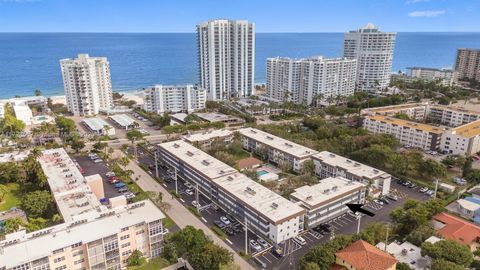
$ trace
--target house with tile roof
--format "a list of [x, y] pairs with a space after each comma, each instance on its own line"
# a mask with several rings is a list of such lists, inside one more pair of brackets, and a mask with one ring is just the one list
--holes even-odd
[[432, 218], [432, 224], [437, 233], [441, 235], [445, 239], [454, 240], [462, 244], [466, 244], [470, 247], [473, 252], [479, 244], [480, 238], [480, 227], [458, 217], [445, 213], [439, 213]]
[[346, 269], [357, 270], [395, 270], [398, 261], [394, 257], [389, 254], [382, 251], [369, 243], [362, 240], [358, 240], [345, 248], [335, 253], [336, 257], [336, 269], [343, 269], [340, 267], [345, 267]]

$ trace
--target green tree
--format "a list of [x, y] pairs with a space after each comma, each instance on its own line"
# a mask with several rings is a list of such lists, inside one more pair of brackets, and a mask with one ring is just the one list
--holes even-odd
[[47, 220], [41, 217], [37, 217], [39, 218], [28, 218], [28, 222], [29, 221], [25, 226], [28, 232], [32, 232], [35, 231], [40, 230], [47, 227]]
[[427, 159], [419, 164], [419, 170], [421, 174], [425, 177], [429, 179], [433, 179], [442, 177], [446, 176], [447, 172], [445, 166], [442, 164], [432, 159]]
[[8, 219], [5, 221], [4, 230], [6, 234], [12, 233], [18, 231], [24, 224], [23, 220], [20, 218], [11, 218], [13, 219]]
[[317, 264], [313, 262], [309, 262], [305, 264], [302, 269], [305, 270], [321, 270], [320, 266]]
[[194, 269], [201, 270], [218, 270], [220, 267], [220, 265], [224, 265], [233, 262], [233, 254], [226, 249], [222, 247], [216, 245], [210, 242], [204, 247], [196, 252], [191, 253], [188, 258], [188, 260]]
[[34, 94], [36, 96], [41, 96], [41, 90], [39, 89], [35, 89]]
[[441, 259], [449, 261], [455, 264], [462, 265], [466, 267], [472, 263], [473, 259], [473, 255], [470, 249], [467, 245], [463, 245], [453, 240], [443, 240], [437, 242], [433, 244], [429, 242], [424, 242], [421, 246], [421, 252], [423, 256], [427, 255], [433, 259]]
[[135, 157], [137, 157], [137, 148], [135, 142], [144, 138], [144, 134], [139, 131], [135, 129], [131, 130], [130, 130], [126, 133], [127, 139], [131, 141], [132, 145], [134, 148], [135, 153]]
[[396, 270], [412, 270], [412, 269], [408, 264], [404, 263], [397, 263], [396, 268]]
[[143, 256], [142, 252], [138, 250], [134, 250], [127, 260], [127, 265], [130, 267], [134, 266], [138, 266], [143, 265], [146, 261], [146, 260]]
[[237, 265], [232, 262], [230, 262], [226, 264], [220, 264], [219, 269], [220, 270], [241, 270], [240, 266]]
[[55, 118], [56, 125], [60, 130], [60, 131], [64, 133], [64, 135], [67, 135], [67, 137], [71, 135], [70, 133], [74, 132], [76, 130], [76, 126], [74, 121], [73, 120], [62, 116], [59, 116]]
[[36, 191], [30, 192], [24, 195], [21, 202], [22, 208], [30, 217], [45, 217], [52, 209], [53, 199], [51, 195], [48, 191], [42, 191], [38, 190]]
[[466, 268], [461, 265], [456, 264], [452, 262], [442, 259], [434, 259], [436, 260], [433, 260], [430, 270], [465, 270]]

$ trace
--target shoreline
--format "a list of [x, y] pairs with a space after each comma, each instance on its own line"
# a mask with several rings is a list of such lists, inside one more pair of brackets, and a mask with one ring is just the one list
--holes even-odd
[[[143, 90], [131, 90], [129, 91], [121, 91], [123, 92], [118, 91], [114, 91], [112, 92], [117, 92], [123, 94], [123, 98], [137, 102], [137, 104], [143, 104]], [[56, 95], [52, 96], [44, 96], [51, 99], [53, 104], [61, 104], [66, 105], [66, 96], [64, 95]]]

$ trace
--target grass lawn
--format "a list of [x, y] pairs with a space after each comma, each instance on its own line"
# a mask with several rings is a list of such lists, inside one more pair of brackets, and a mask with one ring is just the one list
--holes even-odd
[[150, 261], [145, 264], [141, 266], [133, 267], [128, 267], [128, 270], [158, 270], [168, 266], [171, 265], [168, 261], [160, 257], [157, 257], [150, 260]]
[[3, 211], [8, 210], [13, 207], [19, 207], [20, 205], [20, 190], [19, 184], [15, 183], [9, 183], [4, 185], [6, 186], [7, 192], [2, 202], [0, 202], [0, 211]]
[[238, 161], [238, 160], [250, 157], [250, 153], [244, 150], [243, 151], [235, 153], [231, 153], [234, 155], [236, 161]]
[[174, 227], [176, 225], [174, 221], [167, 215], [166, 216], [163, 220], [163, 223], [164, 227], [169, 229]]

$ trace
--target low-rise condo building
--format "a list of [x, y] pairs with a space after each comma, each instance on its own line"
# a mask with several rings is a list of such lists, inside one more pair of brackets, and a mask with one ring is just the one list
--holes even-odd
[[117, 115], [113, 115], [109, 116], [109, 119], [118, 127], [127, 130], [131, 128], [134, 128], [136, 125], [137, 124], [134, 119], [129, 116], [125, 114], [115, 114]]
[[441, 143], [441, 150], [448, 154], [461, 155], [468, 156], [473, 155], [480, 151], [480, 120], [479, 120], [454, 128], [446, 130], [442, 138]]
[[303, 162], [311, 159], [309, 158], [319, 152], [314, 150], [279, 137], [263, 131], [253, 128], [244, 128], [238, 130], [238, 131], [242, 138], [243, 147], [249, 151], [255, 152], [261, 156], [265, 157], [272, 162], [279, 165], [285, 165], [295, 172], [300, 172]]
[[91, 132], [97, 135], [111, 135], [111, 136], [115, 135], [115, 128], [114, 128], [104, 120], [103, 119], [98, 117], [93, 117], [95, 118], [86, 118], [82, 120], [82, 122], [87, 129]]
[[290, 200], [302, 206], [307, 211], [305, 217], [305, 222], [308, 228], [312, 228], [316, 226], [346, 213], [349, 209], [346, 205], [347, 203], [362, 204], [364, 203], [366, 194], [366, 185], [341, 177], [329, 177], [319, 181], [319, 183], [312, 186], [306, 185], [296, 189], [294, 191], [290, 196]]
[[408, 118], [414, 121], [423, 121], [426, 119], [428, 103], [412, 103], [408, 104], [405, 104], [388, 106], [371, 108], [361, 110], [361, 115], [368, 116], [377, 115], [392, 116], [392, 117], [399, 114], [403, 114], [408, 116]]
[[462, 108], [454, 107], [443, 105], [435, 104], [437, 105], [427, 105], [427, 115], [426, 120], [430, 122], [446, 125], [451, 127], [455, 127], [475, 121], [480, 119], [480, 111], [475, 111], [469, 110]]
[[254, 181], [223, 162], [213, 157], [182, 140], [178, 140], [159, 144], [158, 148], [160, 161], [165, 165], [173, 169], [178, 177], [198, 187], [198, 191], [205, 195], [214, 203], [236, 218], [242, 223], [246, 220], [248, 227], [274, 243], [278, 243], [294, 237], [303, 229], [303, 221], [304, 209]]
[[315, 173], [322, 179], [330, 177], [341, 177], [361, 183], [365, 185], [371, 185], [374, 187], [379, 189], [382, 195], [387, 195], [390, 191], [391, 175], [385, 172], [338, 155], [327, 151], [323, 151], [311, 157], [315, 165]]
[[174, 112], [172, 113], [185, 112], [190, 113], [199, 110], [204, 109], [207, 98], [206, 90], [193, 85], [155, 85], [144, 90], [144, 110], [148, 112], [153, 112], [158, 114], [162, 114], [166, 112]]
[[190, 134], [182, 136], [182, 139], [189, 143], [197, 146], [202, 149], [208, 149], [215, 140], [219, 140], [225, 144], [229, 144], [233, 141], [234, 134], [232, 131], [225, 129], [221, 129], [219, 130], [214, 130], [202, 132], [200, 133]]
[[365, 118], [363, 121], [363, 127], [373, 133], [389, 134], [392, 135], [399, 140], [402, 145], [408, 145], [426, 150], [435, 150], [439, 149], [441, 139], [444, 129], [440, 127], [436, 127], [428, 124], [424, 124], [392, 117], [388, 117], [381, 115], [373, 115]]
[[0, 241], [0, 270], [40, 269], [126, 269], [128, 258], [133, 251], [140, 250], [147, 259], [157, 256], [161, 253], [163, 244], [163, 232], [162, 219], [166, 217], [150, 200], [140, 202], [110, 209], [100, 212], [94, 211], [78, 214], [74, 219], [58, 225], [37, 231], [27, 233], [23, 230], [12, 234], [7, 234], [5, 240]]

